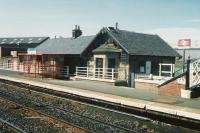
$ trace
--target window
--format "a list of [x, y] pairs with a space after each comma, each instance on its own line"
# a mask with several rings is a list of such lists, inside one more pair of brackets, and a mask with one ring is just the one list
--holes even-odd
[[128, 56], [124, 51], [122, 52], [121, 53], [121, 63], [124, 64], [128, 64]]
[[103, 68], [103, 58], [96, 58], [96, 68]]

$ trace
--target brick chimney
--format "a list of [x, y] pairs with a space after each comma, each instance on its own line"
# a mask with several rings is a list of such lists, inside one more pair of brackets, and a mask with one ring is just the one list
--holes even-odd
[[76, 38], [82, 35], [82, 30], [80, 30], [80, 26], [75, 25], [75, 29], [72, 30], [72, 37], [75, 38]]

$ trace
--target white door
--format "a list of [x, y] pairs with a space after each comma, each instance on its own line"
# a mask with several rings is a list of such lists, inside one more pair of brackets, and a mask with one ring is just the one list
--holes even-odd
[[151, 61], [146, 61], [146, 74], [151, 74]]

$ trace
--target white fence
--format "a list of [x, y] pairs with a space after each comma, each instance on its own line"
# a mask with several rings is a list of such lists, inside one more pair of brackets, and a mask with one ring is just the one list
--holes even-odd
[[190, 63], [190, 87], [194, 86], [198, 84], [200, 84], [200, 59], [198, 59], [195, 61]]
[[19, 66], [21, 68], [18, 68], [18, 65], [13, 63], [2, 63], [1, 61], [0, 65], [0, 69], [5, 70], [17, 71], [20, 70], [22, 71], [22, 65], [21, 67]]
[[114, 82], [117, 80], [126, 80], [126, 75], [127, 77], [125, 69], [121, 69], [107, 68], [97, 68], [81, 67], [76, 67], [76, 78], [82, 79], [95, 80], [101, 81]]
[[63, 69], [59, 70], [61, 71], [62, 74], [63, 72], [63, 77], [68, 78], [69, 76], [69, 66], [64, 66]]

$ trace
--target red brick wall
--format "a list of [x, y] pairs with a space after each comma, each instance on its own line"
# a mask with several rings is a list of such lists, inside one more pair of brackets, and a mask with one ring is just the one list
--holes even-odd
[[185, 89], [185, 85], [183, 84], [178, 83], [176, 79], [175, 81], [174, 81], [163, 86], [159, 88], [158, 86], [157, 88], [158, 84], [153, 83], [137, 82], [136, 81], [135, 88], [138, 89], [143, 90], [160, 94], [161, 95], [175, 96], [180, 97], [181, 95], [181, 89]]
[[178, 80], [176, 80], [172, 82], [167, 84], [168, 85], [162, 86], [164, 87], [159, 88], [159, 94], [163, 95], [176, 96], [180, 97], [181, 95], [181, 89], [185, 89], [185, 85], [184, 84], [180, 84], [176, 81]]

